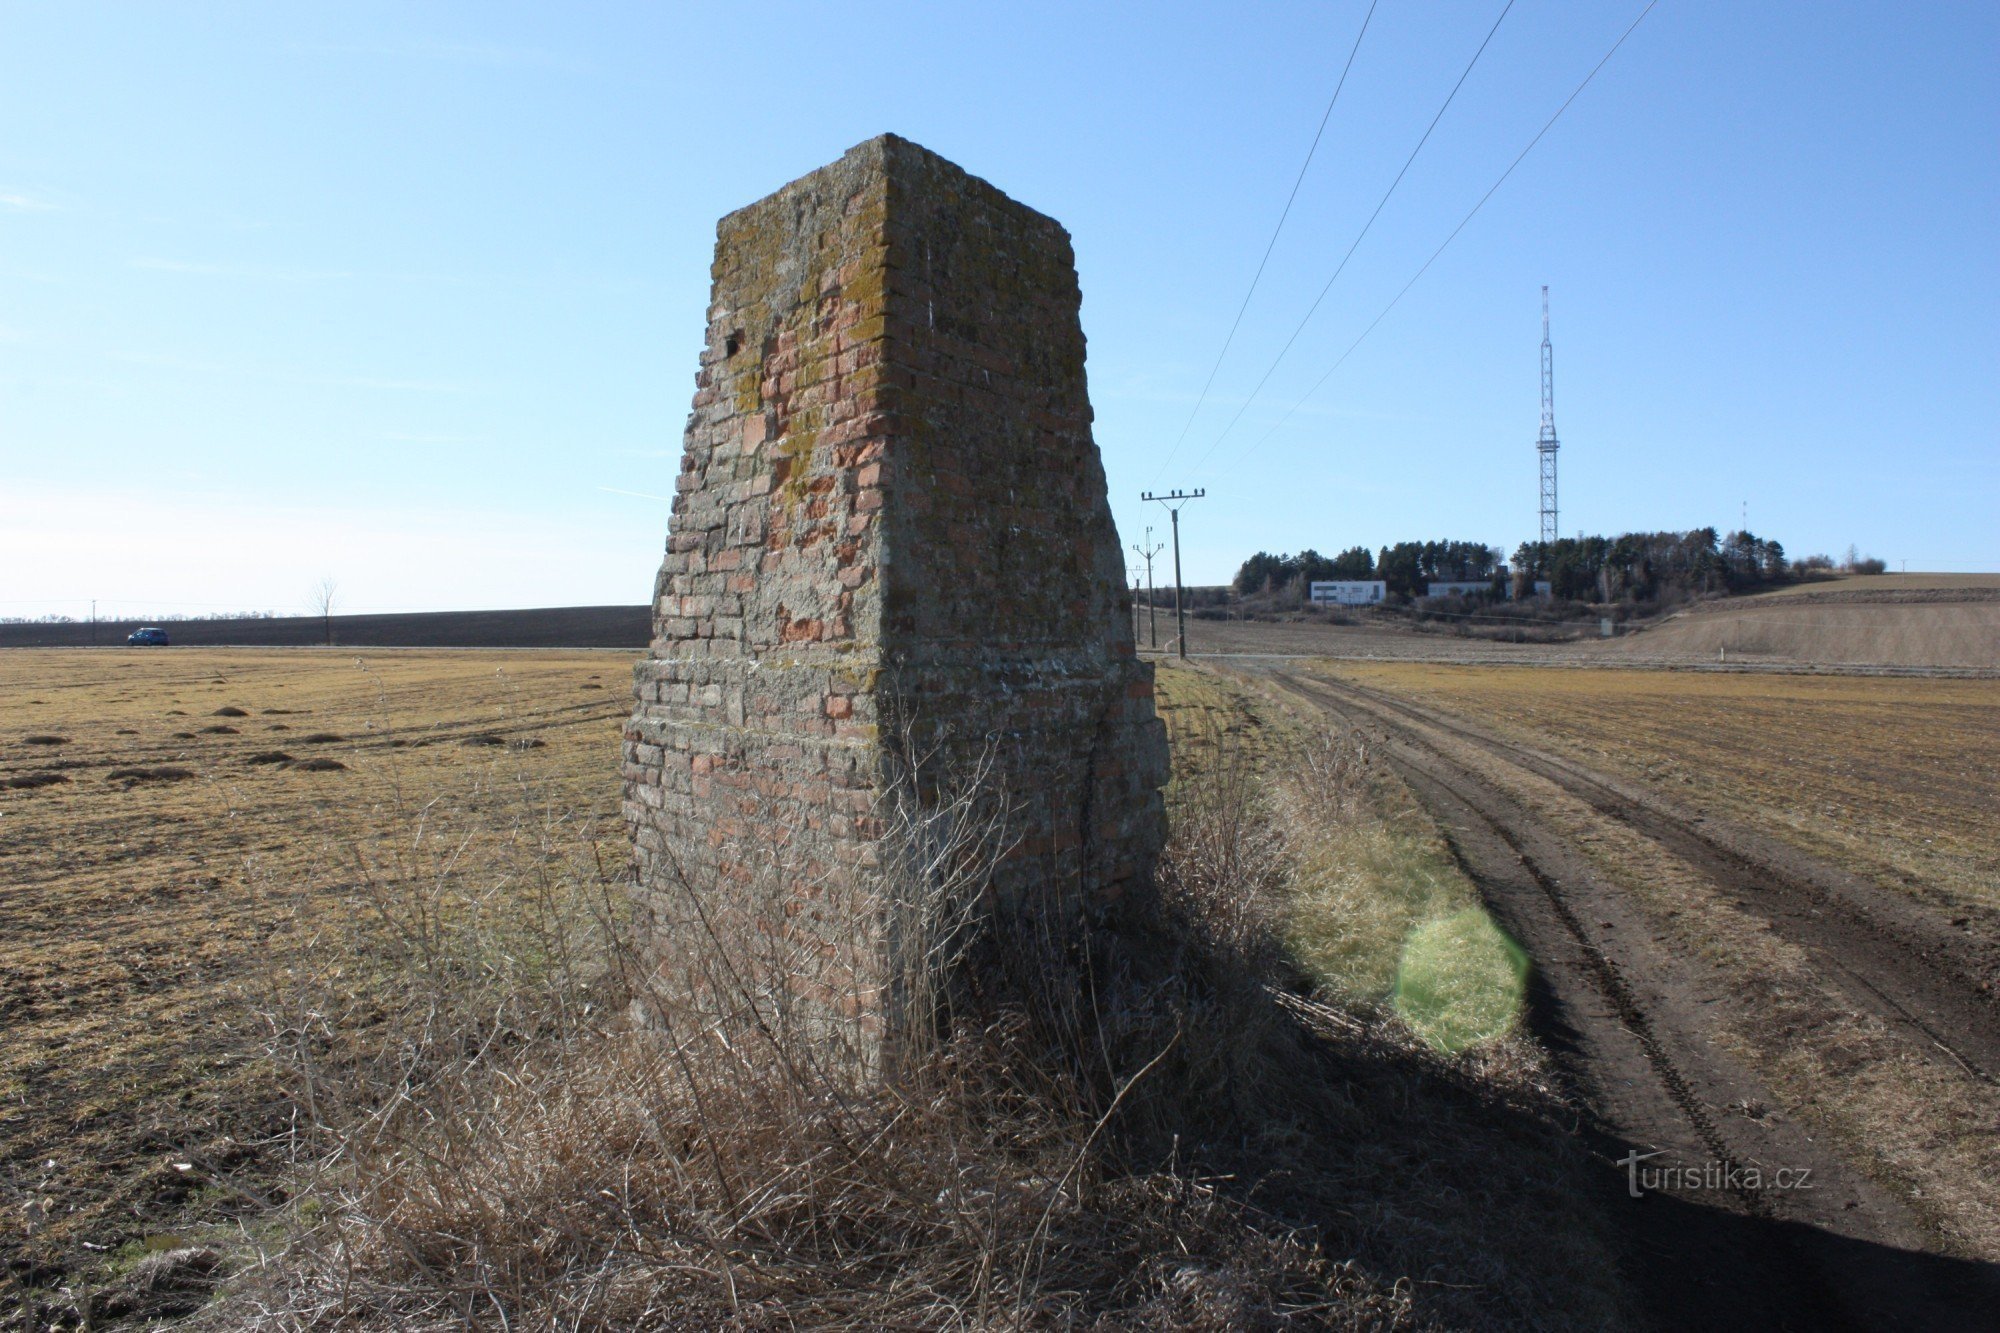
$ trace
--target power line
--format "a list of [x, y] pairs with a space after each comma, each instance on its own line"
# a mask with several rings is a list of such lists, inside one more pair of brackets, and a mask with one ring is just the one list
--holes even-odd
[[1220, 434], [1196, 464], [1197, 468], [1223, 443], [1266, 385], [1313, 316], [1390, 200], [1488, 46], [1516, 1], [1508, 1], [1393, 181], [1331, 275], [1262, 376]]
[[1554, 113], [1410, 279], [1323, 375], [1299, 398], [1269, 430], [1244, 452], [1252, 452], [1276, 434], [1305, 402], [1323, 386], [1428, 271], [1594, 79], [1654, 8], [1659, 0], [1650, 0], [1645, 7]]
[[[1149, 635], [1151, 649], [1158, 650], [1155, 600], [1152, 567], [1154, 557], [1163, 549], [1163, 545], [1151, 542], [1151, 528], [1149, 524], [1146, 528], [1146, 545], [1135, 544], [1131, 549], [1145, 561]], [[1137, 635], [1137, 625], [1135, 616], [1135, 642]]]
[[1205, 497], [1205, 490], [1199, 488], [1189, 493], [1177, 489], [1165, 495], [1158, 495], [1148, 492], [1142, 494], [1142, 502], [1158, 502], [1168, 509], [1172, 518], [1172, 545], [1174, 554], [1176, 639], [1179, 656], [1184, 662], [1188, 657], [1185, 628], [1184, 587], [1182, 578], [1178, 534], [1178, 514], [1187, 503]]
[[1156, 475], [1163, 473], [1184, 442], [1203, 405], [1238, 330], [1295, 200], [1353, 64], [1379, 0], [1372, 0], [1368, 10], [1290, 193], [1247, 291], [1209, 374], [1181, 432]]

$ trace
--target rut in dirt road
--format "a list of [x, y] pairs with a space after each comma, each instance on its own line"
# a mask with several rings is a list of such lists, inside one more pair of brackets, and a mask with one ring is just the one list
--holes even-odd
[[1970, 933], [1903, 895], [1886, 893], [1849, 872], [1743, 831], [1663, 808], [1654, 793], [1639, 794], [1566, 760], [1523, 750], [1452, 719], [1360, 686], [1345, 689], [1380, 719], [1385, 712], [1448, 733], [1553, 783], [1597, 810], [1657, 842], [1762, 918], [1778, 935], [1804, 947], [1819, 965], [1840, 981], [1857, 1006], [1920, 1036], [1981, 1081], [2000, 1087], [2000, 992], [1987, 978], [2000, 974], [2000, 941]]
[[[1620, 1152], [1660, 1153], [1659, 1162], [1704, 1163], [1709, 1176], [1643, 1200], [1609, 1199], [1610, 1210], [1629, 1226], [1635, 1278], [1658, 1289], [1674, 1320], [1762, 1327], [1992, 1327], [2000, 1301], [2000, 1267], [1936, 1254], [1951, 1245], [1894, 1190], [1882, 1187], [1801, 1121], [1762, 1110], [1780, 1103], [1756, 1072], [1717, 1041], [1716, 1006], [1741, 1001], [1740, 988], [1706, 959], [1691, 958], [1576, 841], [1453, 745], [1537, 776], [1665, 849], [1805, 951], [1851, 1005], [1947, 1058], [1987, 1094], [2000, 1051], [1991, 1004], [1952, 963], [1923, 948], [1924, 913], [1877, 903], [1855, 924], [1856, 886], [1832, 874], [1786, 874], [1743, 847], [1737, 830], [1696, 830], [1580, 767], [1512, 747], [1376, 694], [1267, 668], [1271, 683], [1379, 738], [1387, 758], [1428, 808], [1495, 915], [1532, 953], [1538, 968], [1534, 1018], [1611, 1140], [1607, 1193], [1623, 1196], [1632, 1165]], [[1811, 1184], [1792, 1191], [1738, 1183], [1779, 1168]]]

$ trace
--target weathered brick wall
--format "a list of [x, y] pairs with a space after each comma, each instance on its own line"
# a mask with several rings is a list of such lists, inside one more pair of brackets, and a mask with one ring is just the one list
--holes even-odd
[[[1118, 542], [1090, 424], [1074, 256], [1063, 228], [917, 145], [885, 135], [720, 222], [708, 332], [656, 597], [654, 644], [636, 671], [637, 707], [627, 731], [625, 777], [640, 889], [670, 923], [685, 915], [667, 902], [752, 879], [757, 859], [776, 853], [803, 886], [874, 865], [881, 795], [909, 744], [932, 756], [928, 772], [963, 772], [990, 751], [993, 789], [1007, 801], [1014, 850], [994, 876], [996, 906], [1105, 908], [1149, 874], [1163, 835], [1164, 734], [1153, 712], [1151, 667], [1135, 659]], [[787, 928], [865, 934], [875, 926], [804, 913]]]

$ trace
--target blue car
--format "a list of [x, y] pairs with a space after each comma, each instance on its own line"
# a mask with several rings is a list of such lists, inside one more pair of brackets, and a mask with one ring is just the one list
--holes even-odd
[[158, 627], [143, 627], [136, 630], [127, 637], [128, 646], [167, 646], [171, 643], [167, 631]]

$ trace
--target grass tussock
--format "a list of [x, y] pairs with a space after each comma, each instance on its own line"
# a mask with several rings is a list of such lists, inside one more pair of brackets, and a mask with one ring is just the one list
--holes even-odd
[[1429, 820], [1401, 786], [1376, 773], [1365, 743], [1351, 732], [1326, 734], [1301, 748], [1298, 761], [1274, 787], [1274, 801], [1287, 832], [1288, 908], [1284, 932], [1293, 955], [1325, 992], [1347, 1006], [1386, 1006], [1423, 1038], [1452, 1053], [1512, 1032], [1524, 1005], [1528, 960], [1488, 915]]
[[215, 1326], [457, 1328], [1238, 1328], [1604, 1325], [1618, 1312], [1605, 1255], [1587, 1228], [1553, 1228], [1573, 1164], [1533, 1071], [1503, 1052], [1446, 1060], [1393, 1027], [1296, 995], [1282, 932], [1292, 860], [1252, 766], [1218, 744], [1173, 789], [1173, 836], [1153, 900], [1117, 932], [1054, 912], [997, 921], [981, 905], [982, 869], [1007, 851], [1006, 819], [972, 782], [885, 797], [886, 872], [867, 882], [816, 885], [839, 919], [886, 921], [883, 941], [836, 948], [771, 927], [797, 899], [797, 876], [770, 847], [748, 883], [670, 885], [666, 904], [639, 918], [595, 831], [525, 803], [511, 831], [516, 871], [505, 886], [465, 884], [455, 867], [474, 830], [434, 802], [387, 860], [358, 860], [355, 899], [369, 927], [329, 933], [326, 949], [288, 972], [268, 1015], [271, 1052], [289, 1073], [299, 1115], [283, 1146], [298, 1167], [284, 1221], [207, 1317]]
[[196, 775], [193, 770], [180, 766], [163, 765], [159, 766], [123, 766], [110, 769], [106, 774], [106, 780], [135, 784], [145, 782], [172, 782], [193, 779]]

